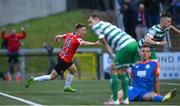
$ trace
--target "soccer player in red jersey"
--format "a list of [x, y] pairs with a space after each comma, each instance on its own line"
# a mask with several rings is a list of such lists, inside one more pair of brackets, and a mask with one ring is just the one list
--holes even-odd
[[89, 46], [94, 45], [100, 45], [100, 43], [99, 41], [95, 42], [91, 42], [85, 41], [82, 39], [85, 35], [86, 33], [86, 28], [84, 24], [79, 24], [81, 23], [77, 24], [76, 25], [75, 29], [76, 28], [75, 32], [71, 33], [64, 34], [60, 35], [57, 35], [55, 38], [56, 41], [60, 41], [60, 39], [64, 39], [64, 44], [62, 48], [59, 53], [58, 57], [58, 61], [54, 68], [50, 74], [51, 75], [45, 75], [37, 77], [31, 77], [27, 82], [25, 87], [27, 88], [30, 85], [35, 81], [40, 81], [53, 80], [57, 78], [59, 74], [60, 75], [63, 74], [66, 69], [70, 70], [69, 71], [69, 73], [68, 73], [64, 89], [65, 92], [75, 92], [76, 90], [77, 89], [73, 89], [70, 85], [73, 79], [73, 76], [77, 69], [75, 65], [72, 60], [73, 57], [78, 47], [81, 45]]

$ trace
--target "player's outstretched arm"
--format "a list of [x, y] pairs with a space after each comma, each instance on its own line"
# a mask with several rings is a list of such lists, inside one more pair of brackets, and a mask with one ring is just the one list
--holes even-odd
[[174, 31], [180, 35], [180, 30], [175, 27], [171, 25], [170, 28]]
[[82, 40], [81, 43], [81, 45], [87, 46], [100, 45], [101, 44], [99, 40], [95, 42], [91, 42]]
[[65, 34], [61, 35], [58, 35], [54, 37], [55, 42], [56, 41], [60, 41], [60, 39], [61, 39], [65, 36], [67, 35]]
[[100, 40], [101, 42], [104, 46], [112, 61], [112, 65], [115, 63], [113, 62], [115, 57], [115, 55], [113, 54], [113, 50], [108, 43], [105, 38], [103, 38]]

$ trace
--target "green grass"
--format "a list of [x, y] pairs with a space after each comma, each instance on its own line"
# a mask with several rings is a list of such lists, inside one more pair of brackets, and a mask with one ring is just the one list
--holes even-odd
[[[71, 93], [63, 92], [64, 80], [56, 80], [54, 81], [40, 82], [36, 82], [32, 84], [28, 89], [24, 88], [24, 86], [25, 82], [7, 82], [1, 81], [0, 84], [0, 92], [7, 93], [7, 94], [22, 98], [34, 102], [44, 105], [102, 105], [104, 101], [106, 101], [111, 93], [109, 82], [110, 81], [98, 80], [86, 80], [82, 81], [78, 80], [73, 81], [72, 86], [76, 88], [78, 92], [74, 93]], [[180, 88], [180, 80], [175, 80], [173, 81], [160, 81], [162, 82], [161, 87], [161, 94], [163, 94], [163, 95], [173, 88], [177, 88], [178, 91]], [[164, 105], [178, 105], [180, 104], [179, 100], [180, 96], [178, 93], [177, 96], [170, 101], [166, 103], [162, 103], [142, 102], [132, 102], [129, 104], [136, 105]], [[3, 96], [0, 96], [0, 105], [26, 105], [26, 104]], [[169, 82], [178, 83], [179, 85], [167, 85], [164, 83]]]

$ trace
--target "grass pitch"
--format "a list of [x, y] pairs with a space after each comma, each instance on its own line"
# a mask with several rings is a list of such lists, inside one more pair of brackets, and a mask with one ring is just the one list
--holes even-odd
[[[63, 89], [65, 81], [63, 80], [57, 80], [53, 81], [41, 82], [36, 82], [32, 84], [29, 88], [25, 88], [25, 82], [14, 82], [16, 81], [10, 82], [0, 81], [0, 92], [20, 98], [39, 104], [44, 105], [102, 105], [104, 101], [106, 101], [111, 93], [109, 81], [101, 80], [89, 80], [91, 81], [85, 80], [77, 80], [73, 81], [72, 86], [76, 88], [77, 92], [74, 93], [64, 92]], [[166, 94], [169, 90], [173, 88], [177, 88], [178, 91], [180, 87], [180, 80], [174, 80], [172, 81], [161, 81], [161, 93], [162, 95]], [[129, 104], [134, 105], [140, 105], [138, 104], [145, 105], [179, 105], [180, 101], [179, 100], [180, 96], [177, 91], [177, 96], [170, 101], [166, 103], [162, 103], [142, 102], [132, 102]], [[17, 100], [13, 99], [0, 95], [0, 105], [28, 105], [28, 104], [21, 102]]]

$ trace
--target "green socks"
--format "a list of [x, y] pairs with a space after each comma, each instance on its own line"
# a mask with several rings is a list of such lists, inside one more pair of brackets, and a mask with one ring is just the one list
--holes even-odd
[[115, 102], [118, 98], [118, 79], [117, 75], [111, 75], [111, 88], [113, 95], [113, 99]]
[[126, 74], [118, 75], [119, 79], [121, 79], [122, 83], [121, 81], [122, 86], [121, 84], [123, 92], [124, 93], [123, 100], [125, 100], [128, 96], [128, 91], [129, 79], [127, 74], [125, 73]]

